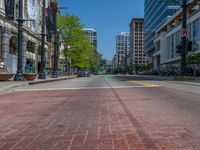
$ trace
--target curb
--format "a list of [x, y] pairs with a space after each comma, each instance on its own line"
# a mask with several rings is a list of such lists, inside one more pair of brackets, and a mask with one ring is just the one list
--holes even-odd
[[22, 83], [14, 85], [7, 86], [3, 89], [0, 89], [0, 94], [5, 93], [3, 92], [7, 92], [7, 90], [9, 90], [13, 88], [20, 87], [20, 86], [29, 85], [27, 84], [29, 83], [26, 82]]
[[174, 81], [192, 81], [196, 79], [194, 77], [182, 76], [175, 76], [174, 79]]
[[75, 76], [71, 77], [65, 77], [61, 78], [49, 79], [45, 80], [31, 81], [27, 84], [30, 85], [31, 85], [44, 83], [58, 81], [64, 80], [73, 79], [77, 77]]
[[200, 86], [200, 84], [192, 83], [186, 82], [188, 83], [184, 82], [176, 81], [172, 81], [172, 83], [176, 83], [181, 84], [194, 86]]

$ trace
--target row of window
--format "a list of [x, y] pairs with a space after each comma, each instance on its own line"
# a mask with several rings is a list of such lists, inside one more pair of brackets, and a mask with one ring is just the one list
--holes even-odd
[[[190, 23], [187, 27], [189, 31], [189, 35], [188, 40], [191, 41], [192, 41], [192, 45], [193, 51], [199, 50], [200, 48], [200, 18], [199, 18], [194, 21], [195, 22]], [[168, 58], [173, 58], [179, 55], [179, 54], [176, 53], [176, 46], [180, 44], [181, 42], [181, 40], [180, 31], [177, 31], [177, 32], [167, 38], [168, 46], [169, 51]]]
[[145, 64], [147, 62], [145, 61], [135, 61], [135, 64]]
[[146, 58], [144, 57], [136, 57], [135, 60], [146, 60]]
[[140, 56], [143, 57], [141, 56], [145, 57], [147, 55], [145, 54], [135, 54], [136, 58], [138, 56]]
[[142, 43], [143, 45], [144, 40], [135, 40], [135, 43]]
[[137, 49], [136, 51], [133, 52], [136, 53], [143, 53], [143, 51], [141, 50], [138, 51]]
[[[145, 38], [145, 50], [147, 51], [151, 50], [152, 47], [154, 47], [153, 41], [155, 33], [155, 30], [163, 24], [167, 18], [168, 16], [172, 16], [177, 10], [176, 8], [172, 9], [171, 9], [167, 6], [170, 6], [170, 3], [165, 1], [159, 3], [157, 0], [146, 0], [145, 3]], [[171, 6], [176, 5], [175, 3], [172, 3]]]

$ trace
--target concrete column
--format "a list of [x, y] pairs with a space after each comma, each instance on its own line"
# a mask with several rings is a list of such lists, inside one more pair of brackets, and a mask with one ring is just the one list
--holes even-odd
[[26, 59], [27, 43], [27, 39], [26, 41], [24, 36], [22, 44], [22, 67], [23, 73], [25, 71]]
[[2, 61], [2, 44], [1, 46], [2, 42], [2, 27], [0, 25], [0, 61]]
[[10, 36], [9, 31], [5, 29], [5, 31], [3, 28], [2, 33], [2, 50], [1, 55], [2, 53], [1, 58], [6, 64], [7, 53], [8, 55], [9, 52], [9, 44]]
[[38, 75], [38, 50], [39, 44], [36, 44], [35, 47], [35, 71]]

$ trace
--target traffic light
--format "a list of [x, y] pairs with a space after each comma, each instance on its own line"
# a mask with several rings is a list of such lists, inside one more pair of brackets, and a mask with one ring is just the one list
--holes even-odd
[[176, 48], [176, 53], [181, 54], [182, 50], [182, 45], [177, 45]]
[[192, 41], [188, 41], [187, 44], [187, 51], [192, 51]]

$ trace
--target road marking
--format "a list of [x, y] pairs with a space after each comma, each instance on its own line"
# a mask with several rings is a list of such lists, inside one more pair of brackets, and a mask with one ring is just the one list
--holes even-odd
[[157, 87], [161, 87], [158, 85], [146, 86], [142, 86], [141, 85], [137, 86], [120, 86], [104, 87], [84, 87], [68, 88], [53, 88], [39, 89], [40, 88], [36, 89], [22, 89], [12, 90], [16, 92], [25, 91], [48, 91], [57, 90], [55, 91], [62, 90], [85, 90], [100, 89], [114, 89], [129, 88], [144, 88]]
[[129, 82], [135, 83], [139, 85], [141, 85], [145, 87], [151, 87], [160, 86], [160, 85], [149, 83], [141, 81], [137, 81], [131, 80]]

